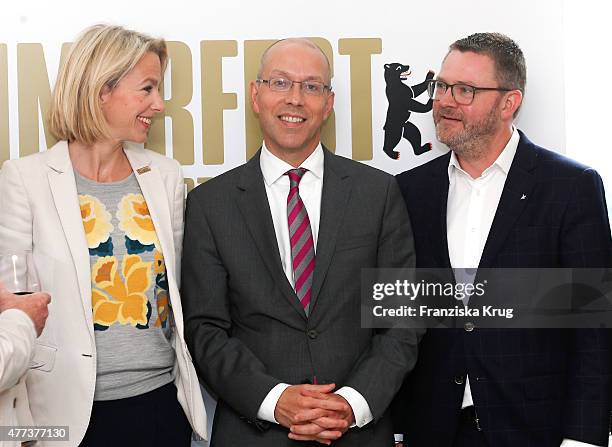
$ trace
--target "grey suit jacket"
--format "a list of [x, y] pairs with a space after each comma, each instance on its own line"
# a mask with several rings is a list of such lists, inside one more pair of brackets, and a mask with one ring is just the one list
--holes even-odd
[[286, 428], [257, 420], [257, 410], [268, 393], [277, 383], [307, 384], [316, 376], [318, 383], [335, 383], [338, 387], [349, 386], [360, 392], [369, 404], [375, 420], [363, 428], [352, 428], [335, 446], [392, 446], [392, 430], [386, 409], [416, 359], [419, 333], [409, 330], [375, 330], [360, 327], [360, 269], [379, 267], [412, 267], [415, 260], [410, 222], [395, 179], [386, 173], [325, 151], [325, 159], [320, 221], [310, 314], [308, 319], [282, 269], [258, 154], [245, 164], [197, 187], [188, 195], [182, 267], [182, 293], [186, 339], [199, 375], [217, 395], [219, 400], [212, 435], [212, 446], [303, 446], [308, 444], [288, 440]]

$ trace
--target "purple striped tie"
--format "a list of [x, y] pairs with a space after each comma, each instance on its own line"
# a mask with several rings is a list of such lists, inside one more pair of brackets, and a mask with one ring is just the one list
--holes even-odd
[[297, 168], [286, 172], [290, 180], [290, 187], [287, 199], [287, 211], [294, 281], [294, 289], [304, 309], [307, 316], [308, 314], [311, 295], [315, 258], [314, 244], [310, 222], [305, 206], [299, 194], [299, 184], [304, 174], [307, 170], [303, 168]]

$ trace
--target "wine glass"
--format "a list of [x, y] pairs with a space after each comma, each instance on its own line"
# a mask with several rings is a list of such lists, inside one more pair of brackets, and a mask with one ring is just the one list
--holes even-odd
[[8, 291], [18, 295], [25, 295], [41, 291], [40, 282], [35, 265], [32, 252], [27, 250], [16, 251], [0, 252], [0, 282]]

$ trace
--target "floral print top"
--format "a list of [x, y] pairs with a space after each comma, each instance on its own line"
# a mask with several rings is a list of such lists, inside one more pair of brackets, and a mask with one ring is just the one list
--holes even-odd
[[92, 290], [92, 308], [97, 356], [97, 374], [94, 400], [106, 400], [130, 397], [150, 391], [171, 382], [175, 356], [169, 341], [173, 330], [165, 265], [158, 237], [145, 200], [134, 175], [118, 182], [108, 183], [98, 183], [83, 177], [75, 172], [81, 215], [90, 257]]

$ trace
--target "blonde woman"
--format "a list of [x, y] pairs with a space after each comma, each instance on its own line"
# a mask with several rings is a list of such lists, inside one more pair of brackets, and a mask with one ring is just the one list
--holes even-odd
[[181, 304], [178, 292], [180, 253], [182, 242], [184, 186], [179, 163], [133, 144], [145, 142], [154, 117], [165, 109], [159, 90], [167, 60], [166, 42], [116, 26], [97, 25], [86, 30], [76, 41], [61, 68], [55, 85], [49, 122], [51, 130], [60, 140], [50, 150], [20, 159], [7, 161], [0, 172], [0, 250], [32, 249], [43, 287], [53, 297], [46, 326], [38, 341], [26, 384], [34, 423], [38, 426], [69, 426], [69, 445], [104, 446], [112, 445], [189, 446], [192, 430], [205, 437], [206, 415], [196, 374], [184, 341]]

